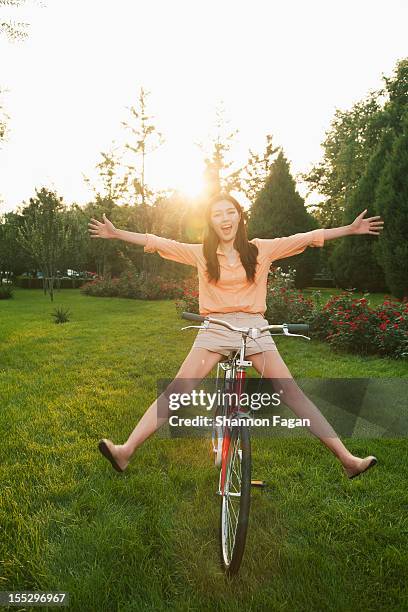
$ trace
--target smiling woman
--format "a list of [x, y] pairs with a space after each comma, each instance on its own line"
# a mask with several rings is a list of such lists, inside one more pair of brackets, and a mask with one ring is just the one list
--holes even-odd
[[[206, 203], [205, 211], [206, 227], [202, 244], [188, 244], [150, 234], [135, 233], [116, 229], [105, 216], [103, 224], [93, 218], [90, 229], [91, 237], [116, 238], [144, 246], [145, 252], [158, 252], [162, 257], [197, 268], [199, 280], [199, 306], [200, 314], [229, 320], [238, 327], [259, 327], [266, 324], [264, 319], [267, 276], [272, 261], [301, 253], [308, 247], [323, 247], [324, 241], [354, 234], [378, 234], [383, 227], [379, 217], [363, 218], [367, 211], [363, 211], [350, 226], [328, 229], [319, 229], [278, 238], [247, 240], [245, 213], [238, 201], [229, 194], [219, 193]], [[116, 445], [108, 439], [99, 440], [99, 449], [118, 472], [124, 471], [136, 449], [169, 418], [169, 391], [175, 381], [181, 382], [185, 393], [191, 392], [222, 358], [238, 347], [240, 339], [225, 331], [214, 329], [210, 325], [207, 329], [199, 331], [190, 351], [171, 384], [147, 410], [124, 445]], [[310, 430], [341, 462], [347, 476], [352, 479], [376, 464], [376, 457], [370, 456], [363, 459], [352, 455], [314, 404], [297, 385], [279, 353], [270, 333], [265, 331], [256, 346], [247, 343], [246, 355], [250, 355], [255, 369], [267, 378], [275, 379], [285, 393], [285, 403], [299, 417], [311, 420]]]

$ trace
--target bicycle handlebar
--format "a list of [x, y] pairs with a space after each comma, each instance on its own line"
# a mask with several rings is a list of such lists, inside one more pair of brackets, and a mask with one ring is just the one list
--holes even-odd
[[[309, 333], [309, 324], [281, 324], [279, 325], [269, 325], [259, 328], [261, 332], [268, 330], [281, 331], [285, 328], [287, 328], [288, 333]], [[219, 324], [233, 331], [238, 331], [238, 329], [227, 322], [207, 316], [204, 316], [193, 313], [183, 312], [181, 316], [185, 319], [193, 321], [203, 322], [207, 320], [210, 322]]]

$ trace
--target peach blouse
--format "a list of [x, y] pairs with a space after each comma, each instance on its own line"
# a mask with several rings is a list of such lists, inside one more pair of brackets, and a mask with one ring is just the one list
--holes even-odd
[[193, 266], [197, 268], [199, 281], [199, 314], [206, 315], [212, 313], [243, 312], [264, 314], [266, 310], [266, 301], [267, 279], [270, 266], [273, 261], [301, 253], [309, 246], [314, 247], [322, 247], [324, 243], [324, 229], [316, 229], [308, 232], [299, 233], [286, 237], [267, 239], [255, 238], [249, 241], [255, 244], [258, 248], [255, 282], [251, 283], [247, 281], [245, 269], [240, 261], [234, 264], [229, 264], [226, 256], [218, 246], [217, 251], [220, 267], [220, 277], [217, 284], [209, 283], [206, 277], [206, 262], [203, 252], [203, 245], [184, 243], [146, 233], [147, 241], [143, 251], [148, 253], [158, 252], [160, 256], [166, 259]]

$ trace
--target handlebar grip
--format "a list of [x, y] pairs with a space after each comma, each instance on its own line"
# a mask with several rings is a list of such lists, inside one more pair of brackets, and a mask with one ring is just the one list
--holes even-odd
[[206, 317], [193, 313], [186, 312], [182, 312], [182, 318], [193, 321], [197, 321], [201, 322], [205, 321]]
[[307, 334], [309, 331], [309, 324], [287, 324], [289, 333], [302, 333]]

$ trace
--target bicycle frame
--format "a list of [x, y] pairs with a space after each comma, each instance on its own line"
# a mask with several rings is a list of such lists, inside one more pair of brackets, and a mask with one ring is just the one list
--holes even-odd
[[[217, 388], [218, 386], [218, 381], [222, 380], [219, 369], [224, 370], [224, 392], [233, 394], [231, 403], [228, 403], [227, 408], [223, 410], [223, 415], [229, 419], [239, 416], [241, 419], [249, 415], [250, 410], [241, 411], [239, 401], [244, 387], [246, 376], [246, 369], [252, 365], [252, 361], [245, 359], [246, 341], [246, 336], [242, 335], [241, 340], [241, 348], [231, 357], [227, 358], [226, 366], [224, 361], [220, 361], [217, 366]], [[225, 495], [225, 488], [227, 457], [230, 449], [231, 433], [231, 428], [227, 425], [221, 426], [222, 436], [221, 467], [220, 473], [218, 494]], [[217, 426], [214, 421], [213, 430], [213, 440]], [[231, 492], [230, 495], [235, 495]]]

